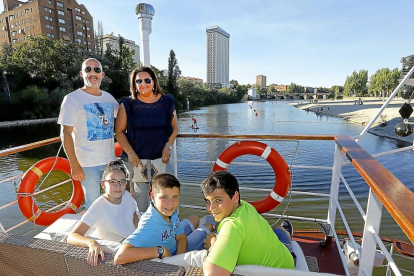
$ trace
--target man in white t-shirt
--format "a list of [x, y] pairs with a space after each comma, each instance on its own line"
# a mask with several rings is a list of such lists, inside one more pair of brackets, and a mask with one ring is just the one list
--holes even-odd
[[74, 180], [81, 181], [85, 197], [85, 208], [88, 209], [94, 200], [100, 196], [100, 181], [106, 164], [115, 159], [114, 146], [114, 122], [119, 106], [116, 100], [107, 92], [100, 90], [100, 86], [104, 73], [102, 70], [102, 66], [99, 61], [93, 58], [84, 60], [80, 74], [85, 82], [83, 87], [66, 95], [62, 103], [58, 121], [61, 126], [61, 136], [64, 149], [71, 165], [71, 173]]

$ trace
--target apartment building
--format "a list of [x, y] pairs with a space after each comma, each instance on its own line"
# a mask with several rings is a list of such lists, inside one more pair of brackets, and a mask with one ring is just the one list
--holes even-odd
[[[113, 50], [119, 50], [119, 40], [120, 34], [117, 35], [119, 36], [115, 36], [112, 32], [111, 34], [103, 35], [102, 38], [102, 44], [103, 53], [105, 53], [109, 45]], [[128, 46], [130, 50], [134, 50], [135, 52], [133, 56], [132, 57], [134, 62], [138, 64], [139, 62], [140, 64], [140, 49], [138, 45], [136, 45], [135, 41], [134, 41], [124, 38], [124, 42], [126, 46]]]
[[30, 0], [26, 1], [10, 0], [3, 0], [4, 10], [0, 15], [0, 45], [5, 43], [15, 47], [20, 43], [24, 41], [30, 36], [36, 37], [42, 34], [51, 39], [61, 39], [69, 43], [70, 42], [78, 44], [91, 52], [95, 52], [94, 41], [94, 36], [93, 19], [86, 7], [75, 0]]
[[217, 85], [221, 87], [221, 84], [229, 84], [229, 42], [230, 34], [228, 33], [218, 26], [206, 27], [207, 45], [207, 83], [213, 86]]

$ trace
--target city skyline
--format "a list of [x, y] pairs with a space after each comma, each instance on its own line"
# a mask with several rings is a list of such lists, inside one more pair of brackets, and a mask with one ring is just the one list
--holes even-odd
[[[410, 12], [414, 6], [414, 1], [340, 1], [314, 0], [284, 1], [177, 1], [156, 0], [144, 2], [153, 5], [155, 12], [150, 39], [151, 64], [160, 69], [167, 69], [169, 51], [173, 48], [183, 75], [202, 79], [206, 79], [206, 52], [205, 27], [218, 25], [231, 34], [230, 53], [230, 80], [234, 79], [243, 84], [254, 84], [257, 75], [267, 75], [267, 84], [289, 84], [293, 82], [300, 85], [313, 87], [343, 85], [347, 75], [351, 75], [354, 70], [367, 69], [369, 76], [384, 67], [401, 69], [400, 58], [414, 53], [414, 37], [408, 35], [414, 19]], [[93, 0], [78, 0], [78, 4], [84, 4], [92, 15], [96, 27], [98, 21], [102, 21], [104, 33], [114, 33], [135, 41], [140, 46], [139, 22], [135, 13], [136, 2], [124, 0], [115, 1], [101, 0], [98, 5]]]

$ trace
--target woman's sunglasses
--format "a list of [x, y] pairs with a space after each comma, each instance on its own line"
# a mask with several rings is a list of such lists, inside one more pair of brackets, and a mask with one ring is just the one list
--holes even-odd
[[[93, 69], [95, 73], [99, 73], [98, 74], [102, 72], [102, 69], [99, 67], [94, 67]], [[85, 72], [86, 73], [90, 73], [92, 69], [92, 67], [88, 66], [87, 67], [86, 66], [84, 70]]]
[[143, 80], [141, 79], [136, 79], [135, 82], [139, 85], [141, 85], [144, 80], [145, 83], [146, 84], [151, 84], [152, 80], [151, 78], [146, 78]]

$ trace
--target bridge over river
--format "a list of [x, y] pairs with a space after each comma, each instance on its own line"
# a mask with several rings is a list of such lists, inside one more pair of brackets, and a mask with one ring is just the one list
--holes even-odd
[[316, 100], [320, 99], [321, 100], [326, 100], [330, 94], [329, 92], [323, 92], [325, 93], [320, 92], [322, 93], [288, 93], [290, 94], [282, 93], [275, 93], [271, 95], [274, 96], [279, 100], [307, 100], [311, 99]]

